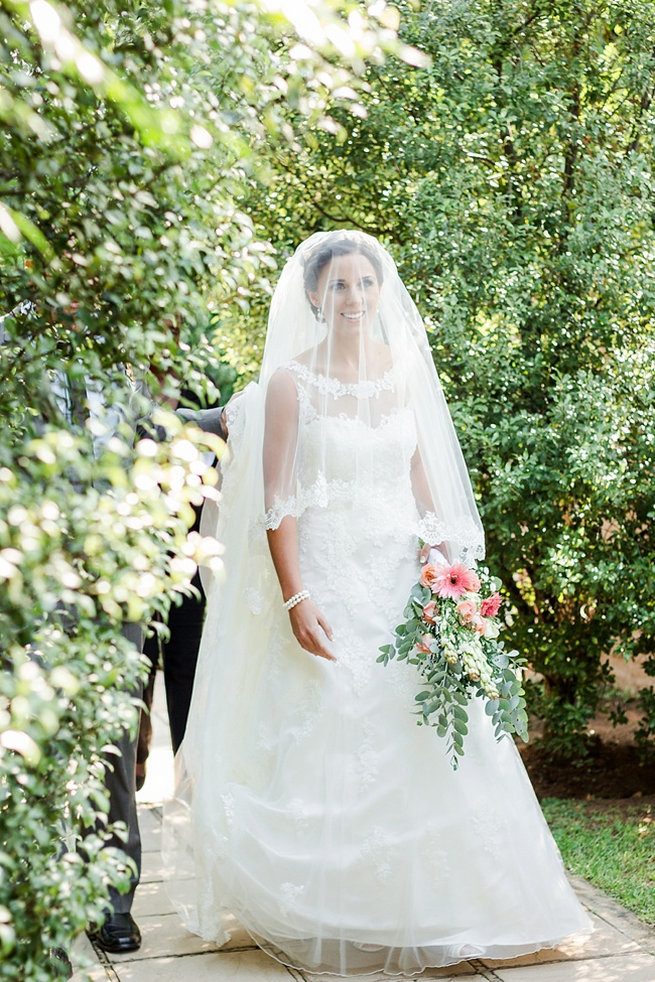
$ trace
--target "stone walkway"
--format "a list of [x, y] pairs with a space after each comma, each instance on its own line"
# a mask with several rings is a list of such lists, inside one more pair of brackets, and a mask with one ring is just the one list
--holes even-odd
[[[131, 955], [109, 956], [93, 947], [85, 937], [78, 940], [73, 957], [79, 969], [73, 982], [83, 982], [82, 965], [93, 982], [240, 982], [334, 982], [334, 976], [317, 976], [285, 968], [258, 950], [243, 931], [235, 931], [230, 944], [220, 950], [187, 932], [182, 926], [166, 894], [162, 880], [162, 862], [159, 849], [161, 835], [162, 801], [171, 791], [172, 765], [160, 672], [158, 677], [153, 715], [153, 743], [146, 782], [138, 797], [144, 851], [142, 877], [132, 911], [144, 937], [141, 949]], [[558, 949], [504, 962], [475, 960], [445, 969], [425, 971], [418, 979], [463, 982], [485, 979], [489, 982], [655, 982], [655, 932], [586, 881], [573, 878], [573, 886], [584, 905], [590, 910], [596, 930], [589, 939], [563, 945]], [[363, 977], [368, 982], [390, 978], [382, 975]]]

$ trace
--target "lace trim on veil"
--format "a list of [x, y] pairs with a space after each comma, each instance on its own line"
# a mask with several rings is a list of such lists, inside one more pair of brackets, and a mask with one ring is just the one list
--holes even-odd
[[417, 533], [424, 542], [436, 545], [443, 543], [448, 544], [452, 554], [470, 563], [484, 559], [484, 543], [481, 539], [480, 533], [473, 522], [467, 519], [462, 519], [455, 523], [447, 524], [441, 521], [434, 512], [426, 512], [419, 521], [417, 528]]
[[[352, 482], [335, 480], [328, 481], [322, 475], [311, 487], [300, 488], [297, 494], [283, 499], [275, 497], [273, 504], [252, 529], [253, 536], [260, 535], [267, 530], [275, 530], [286, 516], [300, 517], [308, 507], [328, 507], [330, 503], [338, 501], [352, 501], [354, 491]], [[451, 554], [469, 562], [481, 561], [484, 557], [484, 544], [480, 539], [480, 534], [474, 523], [466, 519], [450, 524], [442, 522], [434, 512], [428, 512], [406, 529], [426, 542], [436, 545], [443, 543], [448, 544]]]
[[337, 500], [352, 500], [353, 486], [351, 481], [328, 480], [321, 474], [314, 484], [309, 487], [298, 489], [298, 493], [283, 499], [276, 496], [272, 505], [257, 524], [259, 529], [268, 530], [274, 530], [278, 528], [283, 518], [287, 516], [300, 517], [308, 507], [327, 507], [330, 502]]

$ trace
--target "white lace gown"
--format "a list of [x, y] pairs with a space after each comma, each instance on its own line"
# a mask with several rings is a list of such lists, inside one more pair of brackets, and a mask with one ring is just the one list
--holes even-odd
[[[318, 416], [312, 408], [312, 387], [321, 383], [301, 366], [291, 367], [298, 389], [303, 434], [301, 467], [309, 493], [298, 521], [302, 581], [333, 627], [335, 664], [300, 650], [278, 596], [269, 616], [265, 654], [254, 674], [238, 683], [206, 671], [192, 708], [191, 737], [182, 747], [178, 812], [168, 819], [168, 837], [177, 852], [179, 878], [172, 891], [188, 926], [205, 937], [224, 942], [233, 914], [264, 949], [284, 963], [314, 972], [415, 974], [428, 966], [443, 966], [473, 957], [513, 957], [555, 944], [569, 934], [589, 931], [590, 921], [576, 899], [513, 742], [507, 738], [497, 742], [481, 705], [471, 706], [466, 752], [457, 772], [451, 768], [444, 741], [430, 727], [418, 726], [412, 709], [419, 682], [407, 662], [376, 663], [379, 646], [389, 642], [419, 571], [417, 536], [420, 524], [409, 477], [409, 464], [417, 442], [409, 409], [383, 416], [374, 428], [346, 415]], [[236, 701], [243, 700], [242, 725], [226, 756], [219, 745], [207, 751], [213, 721]], [[327, 426], [332, 470], [316, 485], [312, 430]], [[352, 481], [351, 468], [363, 440], [373, 462], [368, 485]], [[203, 650], [228, 643], [210, 609]], [[188, 872], [180, 871], [179, 854], [194, 856]]]

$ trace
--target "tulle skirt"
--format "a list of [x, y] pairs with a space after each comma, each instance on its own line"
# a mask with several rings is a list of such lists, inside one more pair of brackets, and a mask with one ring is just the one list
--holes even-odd
[[[515, 746], [508, 737], [497, 741], [480, 701], [470, 705], [470, 730], [459, 769], [452, 770], [445, 743], [430, 727], [418, 726], [411, 707], [419, 683], [408, 663], [376, 664], [379, 645], [388, 642], [418, 573], [415, 538], [381, 542], [379, 532], [352, 537], [345, 517], [318, 510], [302, 524], [300, 543], [304, 582], [333, 625], [335, 664], [302, 652], [290, 631], [286, 612], [274, 606], [261, 635], [266, 650], [256, 657], [257, 631], [250, 634], [250, 651], [216, 649], [231, 643], [222, 633], [219, 612], [210, 610], [203, 643], [205, 667], [198, 680], [189, 732], [177, 757], [177, 795], [165, 814], [165, 856], [171, 879], [169, 889], [189, 929], [223, 944], [235, 916], [264, 950], [287, 965], [314, 972], [344, 975], [380, 972], [408, 975], [475, 957], [507, 958], [552, 946], [570, 934], [590, 931], [590, 920], [575, 897]], [[331, 543], [317, 556], [313, 543]]]

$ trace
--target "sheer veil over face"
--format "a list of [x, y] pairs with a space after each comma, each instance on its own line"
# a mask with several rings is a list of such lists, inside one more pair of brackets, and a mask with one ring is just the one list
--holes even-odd
[[[410, 477], [416, 504], [416, 532], [427, 541], [444, 546], [451, 557], [474, 561], [483, 556], [483, 533], [465, 465], [432, 360], [423, 323], [388, 253], [371, 237], [356, 231], [318, 232], [301, 245], [284, 268], [272, 301], [262, 372], [262, 383], [266, 388], [264, 463], [266, 526], [274, 529], [287, 514], [299, 517], [308, 506], [325, 506], [345, 496], [368, 495]], [[348, 426], [368, 427], [368, 440], [348, 441]], [[385, 437], [402, 431], [403, 439], [389, 442]], [[371, 521], [375, 521], [375, 503], [371, 501]]]

